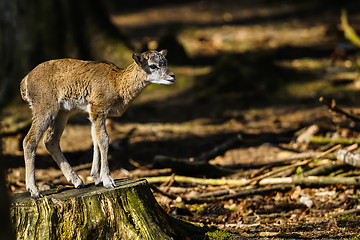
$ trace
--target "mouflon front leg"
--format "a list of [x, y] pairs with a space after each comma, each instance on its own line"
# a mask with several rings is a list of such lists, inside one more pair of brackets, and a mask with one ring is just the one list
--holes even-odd
[[[105, 125], [106, 115], [102, 114], [98, 114], [93, 112], [90, 113], [90, 118], [94, 127], [97, 144], [99, 148], [101, 161], [100, 162], [100, 181], [102, 182], [103, 186], [107, 188], [111, 188], [115, 187], [115, 183], [113, 179], [110, 174], [110, 171], [108, 161], [108, 157], [109, 139], [108, 134], [107, 134]], [[94, 172], [97, 168], [98, 167], [94, 166], [93, 166]], [[96, 159], [93, 160], [97, 161]]]
[[95, 184], [95, 185], [99, 185], [101, 182], [100, 173], [99, 148], [96, 136], [95, 128], [94, 124], [91, 124], [91, 133], [93, 144], [93, 159], [91, 171], [91, 175], [94, 180]]

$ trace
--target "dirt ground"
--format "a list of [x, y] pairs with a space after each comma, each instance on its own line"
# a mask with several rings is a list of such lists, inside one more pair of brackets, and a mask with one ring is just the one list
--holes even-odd
[[[219, 177], [225, 179], [250, 178], [271, 171], [269, 165], [276, 159], [304, 152], [322, 152], [334, 146], [330, 144], [300, 143], [296, 141], [300, 130], [315, 124], [321, 128], [317, 135], [332, 137], [359, 138], [359, 125], [346, 118], [329, 112], [327, 107], [317, 101], [320, 96], [335, 98], [338, 105], [356, 115], [360, 111], [358, 107], [360, 83], [358, 50], [346, 42], [339, 28], [341, 6], [335, 3], [329, 4], [325, 1], [314, 2], [256, 1], [187, 1], [166, 5], [160, 4], [137, 9], [130, 4], [123, 9], [109, 1], [113, 21], [139, 50], [147, 46], [151, 48], [167, 48], [170, 67], [178, 79], [173, 86], [149, 86], [139, 97], [121, 118], [112, 118], [107, 121], [107, 128], [110, 138], [109, 159], [113, 178], [134, 177], [148, 177], [160, 175], [184, 175], [205, 178], [214, 178], [203, 172], [192, 173], [174, 169], [160, 173], [153, 159], [159, 155], [190, 159], [199, 156], [239, 134], [243, 140], [232, 145], [209, 161], [210, 164], [233, 170], [235, 174]], [[270, 188], [264, 191], [217, 201], [190, 202], [185, 200], [197, 195], [224, 190], [233, 193], [239, 188], [229, 185], [208, 185], [178, 182], [154, 183], [155, 188], [169, 195], [154, 191], [155, 197], [167, 212], [178, 218], [232, 232], [240, 239], [358, 239], [360, 235], [359, 224], [359, 189], [352, 185], [323, 185], [315, 186], [283, 184], [272, 191], [271, 186], [247, 185], [240, 189]], [[91, 183], [89, 164], [92, 158], [92, 145], [89, 122], [83, 113], [75, 113], [71, 118], [61, 139], [61, 148], [72, 165], [85, 183]], [[25, 192], [23, 155], [20, 144], [27, 128], [4, 138], [4, 147], [9, 193]], [[68, 184], [41, 142], [37, 151], [37, 167], [36, 178], [41, 189], [64, 186]], [[30, 118], [31, 112], [25, 104], [13, 104], [2, 113], [2, 123], [6, 130], [24, 123]], [[328, 163], [339, 164], [335, 159], [321, 158], [302, 168], [294, 168], [279, 177], [285, 177], [303, 173], [312, 168]], [[355, 11], [358, 4], [346, 1], [350, 22], [355, 28], [360, 26], [360, 13]], [[341, 171], [329, 173], [333, 176], [357, 176], [360, 172], [355, 168], [343, 167]], [[286, 164], [292, 164], [302, 160], [297, 159]], [[347, 215], [341, 212], [355, 210]], [[220, 83], [213, 79], [226, 79]], [[147, 176], [140, 174], [147, 171]]]

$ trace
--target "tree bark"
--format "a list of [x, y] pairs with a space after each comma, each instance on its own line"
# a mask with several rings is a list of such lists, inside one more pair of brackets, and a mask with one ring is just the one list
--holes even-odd
[[65, 188], [48, 190], [43, 192], [44, 197], [39, 199], [32, 199], [28, 193], [13, 194], [10, 212], [14, 231], [17, 239], [135, 239], [204, 239], [206, 230], [202, 228], [171, 217], [159, 206], [152, 194], [146, 180], [121, 179], [116, 181], [116, 188], [108, 189], [91, 184], [82, 189]]
[[131, 62], [132, 47], [129, 42], [121, 32], [111, 22], [103, 1], [99, 0], [85, 1], [87, 0], [61, 0], [57, 1], [51, 0], [15, 0], [13, 1], [0, 1], [0, 57], [1, 61], [0, 70], [0, 106], [7, 104], [11, 98], [18, 94], [18, 85], [22, 78], [33, 68], [38, 64], [46, 60], [65, 57], [78, 58], [86, 60], [105, 60], [113, 62], [120, 66], [126, 65]]
[[[3, 157], [2, 146], [2, 138], [0, 135], [0, 219], [2, 219], [2, 221], [0, 225], [0, 238], [4, 240], [11, 240], [15, 239], [14, 235], [11, 230], [10, 216], [9, 211], [9, 199], [8, 192], [6, 186], [4, 162], [5, 162]], [[1, 129], [1, 123], [0, 125], [0, 131]], [[1, 106], [0, 109], [1, 111]]]

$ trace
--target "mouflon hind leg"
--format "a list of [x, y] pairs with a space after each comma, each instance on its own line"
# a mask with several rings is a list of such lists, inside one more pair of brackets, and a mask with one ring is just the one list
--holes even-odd
[[76, 188], [80, 188], [84, 186], [83, 182], [80, 178], [71, 167], [69, 163], [66, 159], [64, 155], [61, 151], [59, 143], [60, 142], [60, 138], [62, 134], [68, 119], [69, 113], [64, 111], [59, 111], [55, 119], [51, 121], [49, 127], [46, 132], [44, 138], [44, 144], [46, 148], [63, 173], [67, 180], [73, 184]]
[[23, 143], [24, 154], [25, 166], [25, 171], [26, 177], [25, 175], [26, 188], [30, 193], [33, 198], [38, 198], [42, 197], [38, 188], [35, 181], [35, 159], [36, 149], [39, 142], [43, 134], [48, 127], [50, 123], [51, 119], [51, 115], [49, 113], [48, 117], [42, 118], [44, 119], [39, 119], [34, 117], [32, 123], [31, 127], [29, 131], [25, 137]]

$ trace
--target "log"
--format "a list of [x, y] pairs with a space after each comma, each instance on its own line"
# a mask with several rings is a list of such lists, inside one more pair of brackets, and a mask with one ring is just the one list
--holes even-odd
[[167, 214], [156, 201], [151, 192], [146, 180], [121, 179], [116, 181], [116, 188], [108, 189], [90, 184], [81, 189], [67, 188], [52, 189], [41, 192], [45, 197], [38, 199], [32, 199], [29, 193], [21, 193], [12, 195], [10, 213], [14, 231], [17, 239], [140, 239], [204, 239], [206, 235], [206, 229], [174, 218]]

